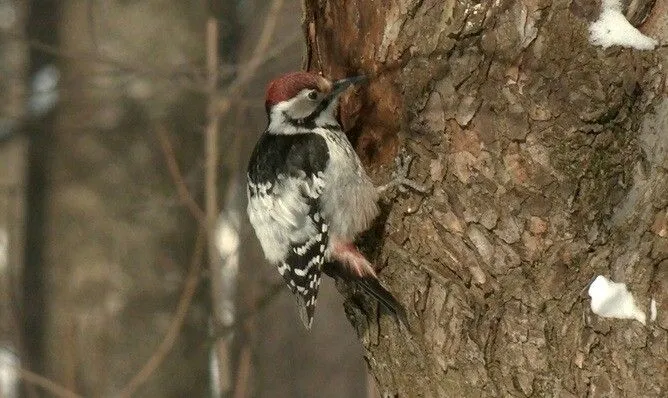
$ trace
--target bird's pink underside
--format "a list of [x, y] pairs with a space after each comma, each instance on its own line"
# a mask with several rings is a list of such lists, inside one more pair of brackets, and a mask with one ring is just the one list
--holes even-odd
[[373, 266], [357, 248], [354, 243], [351, 242], [347, 243], [335, 242], [332, 246], [331, 256], [345, 267], [353, 274], [359, 277], [377, 277]]

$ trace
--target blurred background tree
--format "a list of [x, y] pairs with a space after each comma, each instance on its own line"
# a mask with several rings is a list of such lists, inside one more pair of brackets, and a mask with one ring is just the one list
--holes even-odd
[[[296, 1], [99, 1], [95, 0], [47, 1], [1, 0], [0, 9], [1, 118], [0, 123], [0, 264], [0, 396], [11, 398], [22, 392], [27, 396], [145, 396], [149, 397], [216, 396], [366, 396], [367, 384], [361, 348], [343, 314], [340, 297], [329, 284], [320, 298], [319, 322], [310, 335], [301, 329], [291, 297], [277, 288], [278, 274], [266, 265], [245, 223], [243, 178], [248, 154], [265, 125], [264, 86], [275, 75], [300, 68], [304, 47], [301, 31], [301, 4]], [[207, 255], [206, 234], [213, 222], [228, 234], [212, 236], [224, 255]], [[213, 162], [208, 132], [216, 133], [219, 151]], [[213, 186], [206, 167], [216, 165]]]

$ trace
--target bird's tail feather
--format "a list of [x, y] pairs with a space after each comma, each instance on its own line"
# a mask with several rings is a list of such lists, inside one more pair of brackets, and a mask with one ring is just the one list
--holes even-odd
[[333, 278], [342, 278], [347, 281], [355, 283], [358, 286], [367, 294], [376, 300], [386, 309], [395, 315], [400, 322], [410, 329], [405, 308], [388, 290], [383, 287], [375, 276], [360, 276], [354, 273], [349, 272], [349, 268], [335, 262], [329, 262], [324, 265], [323, 270], [326, 274]]
[[368, 294], [374, 298], [384, 307], [396, 315], [399, 320], [407, 327], [409, 326], [406, 311], [402, 304], [398, 302], [392, 294], [388, 290], [384, 288], [376, 278], [372, 277], [364, 277], [356, 280], [356, 283]]

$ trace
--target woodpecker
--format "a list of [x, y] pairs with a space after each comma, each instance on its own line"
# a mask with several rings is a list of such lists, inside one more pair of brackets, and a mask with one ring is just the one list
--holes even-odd
[[248, 216], [268, 261], [274, 264], [297, 300], [300, 317], [307, 330], [311, 329], [322, 272], [354, 282], [395, 314], [405, 323], [405, 309], [378, 281], [374, 267], [357, 248], [354, 241], [358, 234], [368, 229], [379, 212], [377, 203], [381, 192], [389, 186], [408, 182], [402, 179], [377, 189], [368, 176], [337, 119], [338, 98], [349, 86], [366, 81], [364, 75], [331, 81], [315, 73], [293, 72], [275, 79], [267, 86], [265, 106], [268, 117], [268, 126], [257, 142], [249, 161], [247, 175]]

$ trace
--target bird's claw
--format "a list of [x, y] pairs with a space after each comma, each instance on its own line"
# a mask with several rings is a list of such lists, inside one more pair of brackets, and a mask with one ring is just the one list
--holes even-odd
[[422, 184], [408, 178], [410, 167], [413, 157], [405, 152], [403, 151], [395, 157], [395, 169], [392, 173], [392, 180], [388, 183], [378, 188], [379, 192], [382, 193], [391, 188], [397, 187], [400, 192], [407, 192], [407, 188], [410, 188], [418, 192], [423, 193], [428, 192], [428, 188]]

